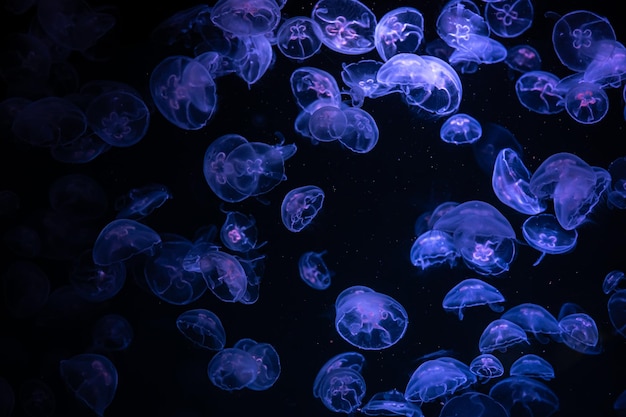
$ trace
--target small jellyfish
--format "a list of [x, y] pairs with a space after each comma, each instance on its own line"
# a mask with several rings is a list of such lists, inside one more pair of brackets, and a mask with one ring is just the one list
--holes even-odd
[[328, 268], [323, 258], [327, 251], [318, 252], [312, 251], [308, 251], [301, 255], [298, 263], [300, 276], [305, 283], [311, 287], [318, 290], [322, 290], [326, 289], [330, 286], [332, 273]]

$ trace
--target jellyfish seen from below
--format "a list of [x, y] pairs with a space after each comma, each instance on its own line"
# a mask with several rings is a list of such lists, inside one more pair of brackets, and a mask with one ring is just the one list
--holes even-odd
[[491, 353], [495, 351], [505, 352], [508, 348], [521, 343], [530, 343], [523, 328], [511, 321], [504, 319], [496, 319], [488, 324], [479, 339], [479, 349], [481, 353]]
[[417, 404], [409, 402], [404, 398], [404, 394], [396, 389], [391, 389], [393, 390], [375, 393], [365, 405], [360, 410], [363, 414], [372, 416], [387, 415], [394, 416], [417, 417], [423, 417], [422, 411]]
[[242, 389], [253, 383], [257, 376], [258, 372], [258, 364], [254, 357], [248, 352], [242, 349], [233, 347], [220, 350], [211, 358], [207, 368], [209, 380], [217, 387], [226, 391], [232, 391]]
[[516, 94], [520, 103], [529, 110], [541, 114], [556, 114], [563, 111], [563, 93], [557, 88], [560, 80], [557, 76], [549, 72], [538, 70], [533, 70], [523, 73], [517, 80], [515, 86]]
[[555, 376], [554, 369], [550, 363], [540, 356], [533, 354], [525, 354], [517, 359], [511, 364], [509, 372], [510, 376], [523, 376], [533, 378], [538, 378], [546, 380], [552, 380]]
[[235, 149], [239, 146], [248, 142], [243, 136], [236, 134], [225, 134], [214, 140], [206, 149], [203, 162], [203, 172], [207, 183], [213, 192], [224, 201], [229, 202], [239, 202], [250, 196], [244, 191], [239, 190], [229, 183], [229, 178], [234, 172], [233, 162], [226, 162], [226, 157]]
[[161, 245], [161, 238], [159, 234], [151, 228], [134, 220], [128, 219], [116, 219], [107, 224], [101, 231], [95, 242], [92, 250], [93, 260], [96, 265], [110, 265], [118, 262], [122, 262], [140, 254], [144, 254], [152, 256]]
[[501, 312], [505, 309], [501, 304], [506, 300], [498, 289], [482, 280], [474, 278], [468, 278], [455, 285], [445, 296], [442, 303], [444, 310], [458, 314], [459, 320], [463, 320], [465, 308], [483, 305], [487, 305], [495, 312]]
[[485, 417], [508, 417], [509, 413], [498, 401], [483, 393], [477, 392], [466, 392], [452, 398], [444, 404], [438, 417], [453, 417], [462, 416]]
[[118, 381], [118, 375], [117, 370], [113, 363], [106, 357], [101, 354], [81, 354], [60, 361], [60, 373], [63, 381], [76, 397], [91, 409], [99, 416], [103, 416], [104, 411], [111, 403], [115, 397]]
[[312, 138], [320, 142], [330, 142], [340, 139], [348, 127], [348, 120], [346, 115], [342, 109], [331, 105], [325, 105], [315, 109], [310, 115], [308, 122], [308, 129]]
[[226, 336], [224, 328], [221, 321], [217, 315], [211, 311], [204, 309], [192, 309], [184, 312], [179, 315], [176, 320], [176, 326], [181, 333], [196, 346], [205, 349], [217, 351], [222, 350], [225, 345]]
[[504, 367], [501, 361], [495, 356], [489, 353], [483, 353], [474, 358], [469, 365], [470, 371], [475, 374], [482, 383], [485, 383], [492, 379], [500, 377], [504, 374]]
[[533, 265], [534, 266], [539, 264], [546, 254], [562, 254], [572, 252], [577, 244], [578, 233], [575, 229], [571, 230], [567, 230], [563, 229], [554, 215], [545, 213], [529, 217], [523, 224], [522, 229], [524, 238], [530, 246], [540, 251], [541, 255]]
[[256, 391], [263, 391], [268, 389], [273, 386], [278, 379], [281, 372], [280, 358], [274, 346], [268, 343], [261, 343], [249, 338], [240, 339], [233, 347], [244, 350], [250, 354], [257, 363], [257, 374], [254, 380], [245, 387]]
[[134, 334], [132, 326], [124, 316], [117, 314], [106, 314], [99, 319], [94, 325], [92, 331], [93, 346], [97, 349], [101, 349], [105, 351], [117, 351], [126, 350], [132, 341]]
[[517, 152], [510, 148], [503, 148], [498, 154], [495, 160], [492, 177], [492, 187], [496, 195], [501, 202], [523, 214], [537, 214], [546, 210], [546, 203], [532, 194], [529, 184], [531, 175]]
[[343, 112], [347, 120], [347, 127], [343, 134], [338, 139], [341, 144], [352, 151], [361, 154], [370, 152], [378, 142], [379, 136], [379, 132], [377, 124], [373, 116], [361, 108], [355, 107], [348, 107]]
[[376, 50], [384, 62], [397, 53], [416, 53], [421, 45], [424, 38], [424, 21], [422, 13], [418, 10], [412, 7], [398, 7], [386, 13], [378, 22], [375, 29], [374, 37]]
[[365, 5], [357, 0], [319, 0], [313, 5], [312, 19], [318, 23], [322, 30], [322, 41], [325, 46], [334, 51], [348, 55], [359, 55], [372, 51], [375, 47], [375, 30], [377, 22], [375, 14]]
[[567, 112], [573, 119], [582, 124], [593, 124], [602, 120], [608, 112], [609, 108], [609, 97], [603, 88], [597, 84], [588, 82], [576, 85], [568, 90], [563, 99], [565, 108]]
[[296, 232], [300, 232], [312, 222], [322, 208], [325, 195], [323, 190], [317, 186], [310, 185], [295, 188], [288, 192], [283, 199], [281, 207], [281, 216], [283, 224], [289, 231]]
[[559, 327], [557, 319], [550, 312], [540, 305], [532, 303], [521, 303], [509, 309], [502, 314], [501, 318], [514, 323], [522, 328], [526, 332], [534, 335], [537, 340], [543, 344], [547, 343], [552, 339], [560, 342], [560, 335], [561, 331]]
[[234, 211], [226, 211], [226, 218], [220, 230], [220, 239], [225, 246], [229, 249], [236, 252], [246, 253], [263, 245], [263, 244], [257, 245], [257, 240], [258, 230], [256, 226], [256, 221], [252, 215], [246, 215], [240, 212]]
[[147, 216], [160, 207], [168, 200], [172, 198], [172, 194], [167, 187], [161, 184], [149, 184], [144, 186], [136, 188], [132, 188], [126, 195], [118, 198], [115, 202], [115, 207], [118, 212], [115, 218], [126, 218], [135, 220], [139, 220]]
[[408, 315], [403, 306], [390, 296], [379, 293], [366, 286], [352, 286], [342, 291], [337, 297], [335, 304], [336, 315], [335, 320], [335, 326], [337, 331], [342, 338], [352, 345], [365, 350], [379, 350], [387, 348], [395, 344], [404, 336], [408, 323]]
[[362, 400], [366, 392], [366, 384], [361, 372], [365, 359], [360, 353], [354, 352], [346, 352], [335, 355], [324, 364], [320, 369], [317, 374], [313, 384], [313, 396], [320, 399], [326, 408], [334, 412], [351, 414], [361, 406]]
[[280, 26], [276, 34], [277, 48], [287, 57], [298, 61], [302, 61], [313, 56], [321, 49], [322, 43], [321, 39], [323, 36], [319, 24], [311, 18], [303, 16], [295, 16], [284, 21]]
[[559, 318], [559, 327], [561, 331], [562, 342], [570, 348], [576, 351], [584, 354], [595, 355], [601, 353], [602, 347], [600, 340], [600, 334], [594, 319], [586, 313], [581, 312], [564, 315], [566, 316]]
[[472, 116], [462, 113], [456, 113], [448, 118], [442, 125], [440, 129], [440, 137], [444, 142], [457, 145], [470, 144], [478, 140], [482, 135], [482, 128], [479, 122]]
[[623, 337], [626, 338], [626, 289], [621, 289], [614, 292], [609, 299], [607, 305], [608, 313], [610, 321], [615, 331]]
[[301, 255], [298, 263], [300, 278], [309, 286], [318, 290], [323, 290], [328, 288], [331, 283], [332, 272], [328, 268], [323, 258], [327, 251], [318, 252], [312, 251], [308, 251]]
[[548, 417], [559, 410], [559, 400], [555, 393], [545, 384], [534, 379], [522, 376], [511, 376], [498, 382], [492, 386], [489, 392], [489, 396], [498, 402], [506, 409], [508, 414], [511, 416], [514, 410], [523, 410], [525, 415], [539, 417]]
[[523, 44], [514, 46], [508, 49], [506, 58], [504, 62], [510, 68], [515, 71], [522, 73], [533, 71], [537, 71], [541, 69], [541, 58], [539, 53], [532, 45]]
[[504, 0], [496, 2], [489, 2], [485, 7], [484, 13], [486, 21], [492, 32], [498, 36], [505, 38], [514, 38], [521, 35], [529, 29], [533, 22], [533, 15], [534, 11], [533, 6], [530, 0]]
[[280, 20], [280, 8], [275, 0], [255, 0], [247, 2], [242, 2], [235, 0], [218, 0], [210, 10], [210, 17], [212, 22], [221, 29], [237, 37], [251, 37], [260, 35], [264, 35], [274, 30]]
[[147, 106], [142, 98], [136, 95], [121, 90], [106, 92], [98, 96], [91, 101], [85, 112], [90, 127], [104, 142], [117, 147], [127, 147], [137, 144], [145, 135], [149, 126], [150, 114]]
[[160, 113], [171, 123], [182, 129], [189, 130], [196, 130], [205, 126], [215, 112], [217, 99], [215, 82], [205, 66], [193, 59], [185, 56], [169, 56], [160, 62], [152, 71], [150, 78], [150, 91], [155, 104]]
[[347, 64], [342, 64], [342, 68], [341, 77], [343, 81], [349, 88], [348, 92], [352, 100], [353, 107], [362, 107], [365, 98], [377, 98], [391, 93], [395, 91], [393, 86], [389, 86], [377, 81], [377, 73], [383, 63], [378, 61], [365, 59]]
[[469, 366], [458, 360], [451, 357], [441, 357], [432, 360], [428, 360], [419, 365], [410, 377], [405, 390], [405, 400], [415, 403], [428, 403], [437, 400], [445, 401], [454, 394], [468, 388], [476, 383], [477, 379], [476, 375], [470, 371]]

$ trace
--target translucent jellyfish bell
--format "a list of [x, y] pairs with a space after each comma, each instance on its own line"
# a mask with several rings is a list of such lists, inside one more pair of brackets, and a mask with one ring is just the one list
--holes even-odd
[[541, 255], [533, 265], [534, 266], [539, 264], [546, 254], [562, 254], [572, 252], [577, 244], [578, 232], [575, 230], [567, 230], [561, 227], [556, 217], [551, 214], [540, 214], [538, 215], [529, 217], [522, 225], [522, 230], [524, 238], [530, 246], [540, 251]]
[[457, 313], [460, 320], [464, 319], [464, 308], [486, 305], [496, 312], [501, 312], [505, 309], [501, 304], [506, 300], [497, 288], [479, 279], [473, 278], [468, 278], [455, 285], [445, 296], [442, 303], [444, 310]]

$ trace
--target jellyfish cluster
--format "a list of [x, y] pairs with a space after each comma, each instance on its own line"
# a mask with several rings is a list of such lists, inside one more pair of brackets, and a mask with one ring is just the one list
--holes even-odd
[[444, 0], [436, 4], [361, 0], [216, 0], [203, 5], [184, 0], [144, 9], [130, 2], [79, 0], [7, 0], [0, 8], [0, 168], [0, 291], [0, 417], [107, 416], [137, 414], [171, 417], [272, 415], [289, 416], [546, 417], [564, 415], [620, 416], [626, 414], [626, 264], [626, 146], [622, 139], [626, 117], [626, 36], [611, 5], [578, 1], [556, 4], [526, 0]]

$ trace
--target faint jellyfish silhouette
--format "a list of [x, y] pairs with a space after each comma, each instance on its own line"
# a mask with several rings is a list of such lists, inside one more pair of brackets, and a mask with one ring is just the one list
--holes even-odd
[[482, 128], [479, 122], [472, 116], [462, 113], [456, 113], [445, 120], [440, 129], [440, 137], [444, 142], [457, 145], [468, 144], [474, 143], [476, 141], [482, 136]]
[[173, 197], [170, 191], [166, 186], [159, 184], [149, 184], [138, 188], [133, 188], [125, 195], [118, 198], [115, 202], [115, 208], [118, 212], [116, 218], [124, 218], [136, 220], [142, 219], [150, 214], [155, 210], [160, 207], [168, 200]]
[[264, 245], [266, 243], [257, 244], [258, 230], [256, 225], [256, 221], [252, 215], [246, 215], [240, 212], [234, 211], [225, 211], [226, 215], [226, 219], [220, 229], [220, 240], [230, 250], [237, 252], [245, 253]]
[[504, 62], [510, 68], [515, 71], [523, 73], [534, 71], [539, 71], [541, 68], [541, 58], [539, 53], [532, 45], [523, 44], [514, 46], [508, 49], [506, 58]]
[[514, 136], [512, 132], [500, 125], [492, 123], [482, 123], [483, 133], [482, 138], [472, 144], [475, 158], [481, 170], [491, 177], [493, 175], [494, 165], [500, 151], [505, 148], [509, 148], [516, 152], [517, 155], [523, 155], [523, 149], [521, 145]]
[[92, 100], [85, 111], [88, 123], [92, 130], [104, 141], [112, 146], [121, 147], [127, 147], [137, 144], [145, 135], [149, 125], [150, 113], [143, 99], [135, 94], [131, 94], [122, 90], [103, 93]]
[[452, 398], [444, 404], [438, 417], [454, 417], [462, 415], [478, 417], [508, 417], [509, 413], [500, 403], [488, 395], [478, 392], [466, 392]]
[[365, 98], [375, 98], [383, 96], [395, 91], [393, 86], [388, 86], [377, 81], [377, 71], [382, 67], [383, 63], [378, 61], [365, 59], [347, 64], [343, 62], [341, 76], [343, 81], [349, 88], [348, 92], [352, 101], [352, 106], [357, 107], [362, 107]]
[[617, 290], [620, 282], [624, 280], [625, 276], [624, 272], [620, 270], [613, 270], [605, 275], [602, 286], [603, 292], [607, 295]]
[[487, 2], [484, 12], [485, 18], [492, 32], [498, 36], [505, 38], [513, 38], [519, 36], [528, 30], [533, 22], [533, 15], [534, 11], [533, 6], [530, 0], [503, 0], [496, 2]]
[[555, 376], [554, 369], [550, 363], [540, 356], [533, 354], [525, 354], [517, 359], [511, 364], [509, 372], [510, 376], [522, 376], [532, 378], [538, 378], [546, 380], [552, 380]]
[[280, 26], [276, 34], [276, 46], [286, 57], [300, 61], [307, 59], [318, 53], [321, 48], [323, 35], [319, 24], [311, 18], [303, 16], [295, 16], [284, 21]]
[[608, 19], [586, 10], [577, 10], [568, 13], [560, 17], [553, 27], [552, 38], [554, 49], [561, 63], [571, 70], [576, 72], [585, 71], [595, 55], [595, 50], [598, 42], [608, 40], [616, 40], [616, 36], [614, 32], [613, 28]]
[[626, 408], [626, 390], [625, 390], [620, 393], [615, 400], [613, 405], [613, 409], [619, 412], [623, 412]]
[[338, 412], [347, 414], [351, 414], [359, 408], [366, 391], [365, 381], [360, 373], [365, 361], [364, 357], [360, 353], [354, 352], [346, 352], [335, 355], [324, 364], [320, 369], [317, 374], [313, 384], [313, 396], [321, 400], [325, 407], [334, 412]]
[[374, 118], [367, 112], [361, 108], [355, 107], [350, 107], [342, 110], [347, 119], [347, 127], [344, 133], [338, 139], [340, 143], [355, 153], [366, 153], [372, 150], [378, 142], [379, 136], [379, 132], [377, 124]]
[[278, 379], [281, 372], [280, 358], [274, 347], [268, 343], [261, 343], [249, 338], [245, 338], [238, 341], [233, 347], [244, 350], [250, 354], [256, 362], [258, 367], [255, 379], [245, 387], [252, 390], [259, 391], [266, 390], [273, 386]]
[[210, 10], [211, 22], [224, 31], [228, 32], [237, 37], [249, 37], [253, 36], [264, 35], [274, 30], [280, 20], [280, 8], [275, 0], [255, 0], [246, 2], [242, 2], [235, 0], [218, 0]]
[[511, 308], [502, 314], [501, 318], [507, 320], [516, 324], [528, 333], [533, 334], [538, 341], [543, 344], [548, 343], [552, 337], [555, 341], [560, 341], [560, 330], [557, 319], [548, 311], [542, 306], [532, 303], [522, 303]]
[[[0, 397], [2, 401], [0, 404], [0, 414], [4, 417], [9, 417], [13, 412], [15, 404], [15, 393], [13, 388], [10, 384], [5, 377], [0, 377]], [[51, 414], [55, 411], [53, 411], [49, 414]]]
[[493, 64], [502, 62], [506, 59], [507, 53], [506, 47], [500, 42], [488, 36], [476, 34], [467, 34], [467, 41], [463, 41], [462, 45], [451, 53], [448, 59], [449, 63], [457, 70], [462, 73], [473, 73], [477, 71], [480, 64]]
[[501, 304], [506, 300], [497, 288], [479, 279], [473, 278], [468, 278], [455, 285], [445, 296], [442, 303], [444, 310], [458, 315], [459, 320], [463, 320], [465, 308], [486, 305], [494, 312], [501, 312], [505, 309]]
[[210, 73], [201, 63], [186, 56], [168, 56], [154, 67], [151, 73], [149, 82], [151, 95], [158, 110], [167, 120], [181, 129], [190, 130], [196, 130], [204, 127], [214, 114], [217, 100], [215, 83]]
[[255, 303], [258, 299], [260, 294], [259, 289], [261, 279], [264, 269], [264, 256], [260, 256], [253, 259], [246, 259], [239, 257], [237, 257], [246, 274], [247, 281], [246, 290], [243, 295], [239, 300], [240, 303], [249, 305]]
[[504, 374], [504, 367], [501, 361], [495, 356], [489, 353], [484, 353], [479, 355], [478, 355], [470, 362], [469, 367], [471, 372], [474, 373], [483, 384], [488, 382], [489, 380], [500, 377]]
[[563, 100], [563, 92], [558, 89], [558, 85], [560, 80], [557, 76], [549, 72], [538, 70], [532, 70], [526, 72], [519, 77], [516, 82], [515, 87], [516, 94], [520, 103], [529, 110], [541, 114], [556, 114], [560, 112], [564, 109]]
[[56, 211], [66, 213], [78, 218], [85, 219], [95, 219], [100, 217], [106, 213], [108, 202], [108, 197], [106, 192], [102, 186], [91, 177], [83, 174], [70, 174], [58, 178], [52, 183], [48, 190], [48, 196], [51, 208]]
[[86, 300], [92, 302], [101, 302], [112, 298], [121, 291], [126, 281], [127, 271], [124, 262], [115, 262], [108, 265], [98, 265], [94, 262], [92, 250], [86, 250], [80, 254], [73, 260], [70, 272], [69, 280], [77, 295]]
[[620, 157], [613, 160], [609, 165], [607, 169], [611, 177], [611, 184], [609, 187], [607, 195], [607, 204], [609, 208], [626, 209], [626, 157]]
[[373, 416], [385, 415], [394, 416], [417, 417], [423, 417], [422, 411], [418, 405], [407, 401], [404, 397], [404, 393], [401, 392], [394, 388], [388, 391], [380, 392], [375, 393], [369, 400], [360, 410], [362, 414]]
[[17, 225], [7, 228], [2, 234], [1, 240], [5, 247], [7, 249], [20, 257], [27, 258], [34, 258], [40, 256], [42, 251], [42, 240], [40, 234], [33, 227], [25, 225]]
[[425, 270], [431, 267], [442, 265], [447, 263], [451, 268], [455, 266], [457, 258], [461, 256], [455, 246], [452, 234], [439, 230], [427, 230], [416, 239], [411, 248], [410, 255], [411, 263], [422, 270]]
[[562, 228], [555, 216], [551, 214], [541, 214], [529, 217], [524, 223], [522, 227], [523, 235], [527, 243], [532, 247], [540, 251], [541, 255], [533, 265], [534, 266], [539, 264], [546, 254], [561, 254], [568, 253], [574, 250], [577, 242], [578, 233], [575, 229], [571, 230], [566, 230]]
[[114, 263], [122, 262], [141, 254], [148, 256], [153, 256], [161, 244], [161, 238], [159, 234], [151, 228], [134, 220], [128, 219], [116, 219], [107, 224], [101, 231], [96, 239], [92, 250], [93, 260], [96, 265], [110, 265]]
[[[237, 42], [236, 52], [232, 55], [232, 66], [236, 74], [247, 83], [249, 88], [259, 80], [267, 71], [275, 58], [274, 50], [268, 36], [260, 36], [247, 36], [239, 38], [235, 38]], [[272, 0], [263, 0], [266, 1], [274, 1]]]
[[151, 32], [150, 37], [153, 43], [160, 46], [171, 46], [179, 43], [188, 47], [196, 42], [198, 36], [202, 36], [202, 29], [210, 20], [210, 15], [211, 7], [205, 4], [200, 4], [176, 12], [159, 23]]
[[593, 124], [598, 122], [604, 118], [608, 112], [609, 106], [609, 99], [607, 93], [598, 84], [592, 83], [581, 83], [569, 89], [563, 99], [566, 111], [573, 119], [582, 124]]
[[510, 148], [503, 148], [498, 154], [494, 164], [492, 179], [492, 187], [496, 195], [501, 202], [523, 214], [536, 214], [546, 210], [546, 205], [544, 201], [539, 199], [532, 194], [529, 184], [531, 175], [521, 159], [517, 152]]
[[322, 207], [325, 196], [323, 190], [316, 186], [308, 185], [293, 189], [286, 194], [282, 202], [281, 209], [281, 214], [282, 222], [289, 231], [295, 232], [299, 232], [309, 225], [318, 214]]
[[209, 380], [217, 387], [223, 390], [230, 391], [239, 390], [246, 387], [256, 379], [258, 372], [258, 364], [254, 357], [248, 352], [242, 349], [233, 347], [220, 350], [211, 358], [207, 368]]
[[383, 61], [387, 61], [390, 57], [399, 53], [416, 53], [421, 45], [424, 38], [424, 22], [422, 13], [418, 10], [412, 7], [398, 7], [386, 13], [378, 22], [375, 29], [374, 38], [376, 49]]
[[495, 351], [506, 352], [508, 348], [521, 343], [530, 343], [523, 328], [511, 321], [500, 318], [489, 323], [484, 330], [479, 341], [479, 349], [481, 353], [491, 353]]
[[405, 400], [416, 403], [428, 403], [437, 400], [446, 400], [454, 394], [472, 386], [477, 380], [476, 375], [470, 371], [469, 366], [462, 362], [451, 357], [439, 357], [439, 358], [428, 360], [419, 365], [410, 377], [405, 390]]
[[538, 417], [548, 417], [558, 411], [559, 407], [559, 400], [555, 393], [545, 384], [534, 379], [522, 376], [511, 376], [500, 381], [491, 387], [488, 395], [499, 403], [511, 414], [514, 409], [524, 410], [526, 415]]
[[192, 242], [181, 236], [168, 234], [163, 237], [161, 249], [157, 255], [147, 258], [144, 265], [144, 276], [147, 284], [152, 293], [165, 302], [176, 305], [186, 305], [200, 298], [206, 292], [207, 286], [202, 276], [199, 272], [184, 270], [183, 261], [193, 246]]
[[561, 226], [567, 230], [572, 230], [584, 223], [598, 203], [601, 197], [608, 188], [610, 183], [610, 174], [604, 169], [597, 167], [592, 167], [576, 155], [564, 152], [550, 155], [532, 174], [530, 182], [530, 190], [539, 199], [552, 198], [556, 216]]
[[40, 312], [47, 302], [50, 294], [51, 284], [47, 273], [34, 261], [17, 259], [9, 263], [6, 267], [2, 275], [2, 279], [4, 304], [11, 316], [20, 319], [31, 317]]
[[310, 115], [308, 122], [308, 128], [312, 139], [321, 142], [330, 142], [340, 139], [348, 127], [348, 120], [343, 110], [337, 107], [329, 105], [325, 105], [315, 109]]
[[581, 312], [564, 315], [558, 319], [559, 326], [561, 333], [562, 342], [570, 348], [576, 351], [584, 354], [595, 355], [601, 353], [602, 349], [599, 332], [594, 319], [586, 313]]
[[92, 329], [92, 334], [93, 346], [97, 349], [105, 351], [118, 351], [125, 350], [130, 344], [134, 336], [133, 328], [126, 318], [120, 314], [110, 314], [104, 315], [96, 321]]
[[205, 349], [218, 351], [223, 349], [225, 345], [226, 336], [224, 328], [221, 321], [217, 315], [211, 311], [200, 308], [185, 311], [178, 316], [176, 320], [176, 326], [181, 333], [196, 346]]
[[318, 0], [313, 7], [312, 14], [312, 19], [320, 25], [323, 35], [321, 39], [325, 46], [337, 52], [348, 55], [359, 55], [372, 51], [375, 47], [375, 32], [377, 21], [375, 14], [366, 6], [358, 0]]
[[115, 397], [118, 381], [118, 373], [115, 366], [107, 357], [97, 354], [80, 354], [60, 361], [60, 368], [61, 378], [76, 397], [91, 409], [99, 416], [103, 416], [104, 411], [111, 403]]
[[388, 295], [377, 292], [368, 287], [362, 286], [352, 286], [342, 291], [337, 297], [335, 304], [336, 315], [335, 320], [335, 327], [340, 336], [349, 343], [364, 350], [379, 350], [387, 348], [395, 344], [404, 336], [408, 323], [408, 316], [406, 311], [400, 303]]
[[312, 113], [317, 108], [326, 105], [333, 106], [339, 108], [342, 102], [341, 97], [341, 92], [335, 79], [331, 74], [324, 70], [306, 66], [295, 69], [290, 77], [291, 90], [299, 107], [307, 112]]
[[328, 268], [323, 258], [327, 251], [325, 250], [321, 252], [310, 251], [303, 253], [298, 262], [299, 272], [301, 279], [312, 288], [319, 290], [327, 289], [331, 283], [332, 272]]
[[[18, 402], [21, 403], [22, 409], [25, 415], [29, 417], [49, 417], [55, 415], [57, 403], [55, 392], [47, 383], [40, 379], [28, 379], [21, 384], [18, 394]], [[6, 414], [7, 417], [11, 414]]]

